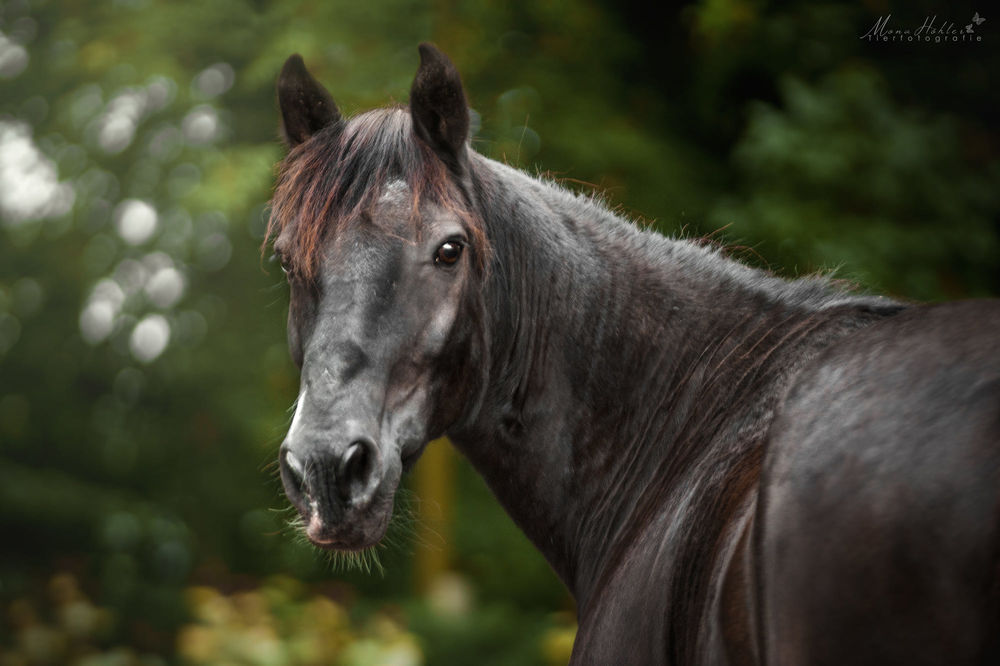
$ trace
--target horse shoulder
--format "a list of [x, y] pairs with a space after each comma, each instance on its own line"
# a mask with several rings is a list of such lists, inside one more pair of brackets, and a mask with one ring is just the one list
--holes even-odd
[[1000, 550], [1000, 300], [916, 307], [849, 336], [828, 349], [797, 376], [770, 430], [761, 484], [754, 549], [760, 575], [760, 616], [767, 664], [979, 663], [1000, 657], [1000, 589], [998, 561]]

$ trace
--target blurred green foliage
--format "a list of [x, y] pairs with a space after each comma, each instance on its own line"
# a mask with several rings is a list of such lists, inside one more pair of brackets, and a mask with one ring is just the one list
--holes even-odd
[[[436, 41], [459, 64], [476, 114], [476, 149], [587, 190], [591, 183], [626, 213], [649, 220], [667, 233], [712, 237], [743, 259], [791, 275], [837, 268], [836, 275], [905, 298], [933, 300], [1000, 293], [1000, 142], [990, 114], [998, 105], [989, 74], [998, 68], [997, 32], [983, 23], [981, 44], [880, 44], [858, 39], [887, 8], [866, 4], [709, 0], [651, 6], [634, 0], [436, 3], [231, 0], [203, 3], [160, 0], [4, 0], [0, 5], [0, 534], [0, 640], [5, 664], [63, 663], [72, 650], [86, 663], [251, 663], [265, 652], [281, 663], [310, 663], [317, 651], [336, 650], [341, 663], [379, 663], [394, 644], [418, 663], [528, 664], [565, 662], [573, 633], [571, 602], [543, 562], [464, 464], [457, 475], [452, 529], [433, 543], [414, 542], [405, 519], [382, 556], [385, 576], [333, 572], [326, 560], [295, 540], [272, 463], [298, 383], [284, 345], [285, 285], [259, 253], [275, 162], [281, 157], [272, 83], [285, 57], [298, 51], [348, 113], [406, 98], [421, 39]], [[448, 549], [454, 572], [417, 594], [410, 560], [422, 548]], [[920, 1], [893, 15], [898, 24], [917, 26], [929, 14], [964, 24], [968, 11]], [[251, 640], [264, 640], [271, 651], [244, 652]]]

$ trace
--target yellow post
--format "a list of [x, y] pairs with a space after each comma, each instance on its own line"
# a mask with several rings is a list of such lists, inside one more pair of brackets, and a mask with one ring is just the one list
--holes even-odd
[[455, 453], [450, 442], [444, 437], [428, 444], [414, 470], [418, 522], [416, 527], [415, 582], [418, 592], [426, 593], [434, 581], [449, 570], [451, 553], [450, 534], [452, 511], [454, 460]]

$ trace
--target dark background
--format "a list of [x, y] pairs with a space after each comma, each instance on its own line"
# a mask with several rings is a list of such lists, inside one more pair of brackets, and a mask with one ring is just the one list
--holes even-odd
[[[709, 1], [685, 3], [551, 1], [319, 2], [117, 0], [110, 2], [1, 0], [0, 22], [0, 664], [565, 664], [573, 636], [572, 601], [467, 466], [442, 443], [432, 446], [400, 502], [401, 521], [380, 553], [383, 572], [346, 572], [296, 539], [272, 464], [298, 385], [283, 339], [287, 287], [260, 250], [275, 162], [282, 156], [272, 84], [286, 56], [298, 51], [348, 114], [407, 97], [421, 40], [434, 40], [459, 66], [478, 120], [475, 148], [489, 156], [563, 181], [568, 188], [603, 191], [613, 207], [675, 236], [713, 239], [737, 258], [791, 277], [823, 270], [868, 290], [919, 301], [1000, 294], [1000, 147], [995, 119], [1000, 16], [974, 4]], [[967, 34], [967, 40], [872, 41], [859, 38], [890, 13], [889, 28], [914, 31], [929, 18]]]

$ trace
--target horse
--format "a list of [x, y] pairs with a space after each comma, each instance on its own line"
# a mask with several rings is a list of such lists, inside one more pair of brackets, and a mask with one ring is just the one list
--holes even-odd
[[432, 44], [422, 44], [408, 105], [374, 109], [347, 119], [297, 54], [288, 58], [277, 80], [277, 98], [287, 155], [279, 165], [267, 235], [289, 281], [288, 345], [302, 378], [293, 418], [278, 453], [281, 482], [309, 540], [319, 548], [356, 553], [377, 544], [385, 533], [399, 480], [430, 440], [446, 435], [475, 468], [576, 599], [579, 623], [571, 664], [1000, 664], [1000, 302], [988, 300], [920, 305], [865, 294], [823, 277], [787, 279], [741, 264], [713, 246], [666, 237], [611, 212], [601, 201], [488, 159], [471, 148], [469, 111], [461, 79], [452, 61]]

